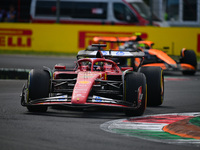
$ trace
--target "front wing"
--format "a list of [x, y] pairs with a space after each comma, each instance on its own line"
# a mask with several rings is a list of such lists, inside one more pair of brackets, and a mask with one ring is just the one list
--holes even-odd
[[116, 100], [108, 98], [96, 96], [94, 95], [90, 97], [88, 97], [87, 102], [83, 104], [72, 104], [71, 100], [71, 96], [65, 95], [58, 96], [52, 97], [43, 98], [39, 99], [31, 100], [29, 102], [25, 102], [27, 101], [25, 96], [25, 92], [23, 91], [22, 90], [21, 99], [21, 105], [24, 106], [45, 106], [43, 105], [49, 106], [53, 106], [60, 105], [70, 107], [86, 108], [91, 107], [113, 107], [131, 109], [137, 109], [138, 107], [139, 106], [134, 106], [130, 103], [122, 100]]
[[176, 71], [174, 70], [182, 71], [191, 70], [189, 71], [195, 70], [197, 69], [193, 66], [189, 64], [185, 64], [183, 63], [172, 65], [165, 63], [149, 63], [151, 64], [146, 64], [141, 66], [155, 66], [160, 67], [164, 70], [169, 71], [173, 70]]

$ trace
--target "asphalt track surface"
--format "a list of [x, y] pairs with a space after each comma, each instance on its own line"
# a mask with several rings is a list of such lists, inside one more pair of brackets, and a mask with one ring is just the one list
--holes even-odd
[[[91, 110], [79, 111], [64, 109], [56, 109], [50, 108], [47, 113], [29, 113], [25, 108], [20, 105], [20, 94], [22, 87], [26, 80], [0, 80], [0, 150], [21, 150], [25, 149], [34, 150], [78, 150], [117, 150], [115, 149], [124, 150], [131, 150], [135, 149], [140, 150], [152, 149], [157, 150], [167, 150], [171, 149], [182, 150], [189, 150], [187, 149], [195, 150], [200, 148], [193, 145], [180, 145], [155, 142], [128, 136], [106, 132], [100, 128], [100, 125], [106, 122], [118, 119], [127, 119], [123, 112], [118, 112], [114, 110]], [[150, 115], [174, 113], [199, 112], [200, 110], [200, 71], [194, 76], [184, 76], [179, 72], [168, 72], [165, 77], [165, 92], [163, 105], [159, 107], [148, 107], [146, 110], [144, 115]], [[0, 68], [6, 67], [7, 68], [23, 68], [27, 69], [36, 68], [40, 68], [44, 65], [52, 68], [54, 64], [62, 62], [66, 63], [70, 66], [72, 66], [75, 59], [71, 57], [70, 58], [62, 57], [26, 56], [0, 55]]]

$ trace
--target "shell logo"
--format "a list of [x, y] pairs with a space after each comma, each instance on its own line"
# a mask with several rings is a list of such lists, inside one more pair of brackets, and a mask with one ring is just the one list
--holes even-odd
[[85, 80], [84, 80], [79, 82], [81, 84], [88, 84], [90, 82]]

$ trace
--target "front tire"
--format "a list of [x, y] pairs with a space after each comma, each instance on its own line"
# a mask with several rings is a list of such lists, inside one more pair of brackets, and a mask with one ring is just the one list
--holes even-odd
[[134, 72], [130, 72], [132, 73], [128, 73], [125, 75], [125, 79], [124, 84], [125, 84], [124, 95], [126, 101], [132, 103], [132, 106], [136, 104], [138, 107], [139, 108], [129, 109], [125, 110], [125, 114], [128, 116], [139, 116], [143, 115], [144, 112], [146, 108], [146, 79], [144, 75], [145, 74]]
[[164, 99], [164, 81], [163, 70], [159, 67], [141, 67], [139, 70], [139, 72], [144, 73], [146, 77], [147, 83], [147, 105], [150, 106], [158, 106], [162, 104]]
[[[34, 69], [30, 71], [28, 81], [28, 85], [27, 100], [28, 104], [30, 101], [34, 101], [35, 99], [46, 98], [44, 97], [49, 97], [50, 85], [50, 76], [48, 72], [44, 70], [38, 70]], [[27, 106], [28, 111], [31, 112], [46, 112], [48, 107], [46, 106]]]

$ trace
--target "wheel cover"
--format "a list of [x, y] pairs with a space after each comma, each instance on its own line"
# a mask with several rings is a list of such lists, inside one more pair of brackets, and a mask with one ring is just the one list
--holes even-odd
[[163, 70], [161, 70], [161, 103], [163, 103], [164, 95], [164, 83]]

